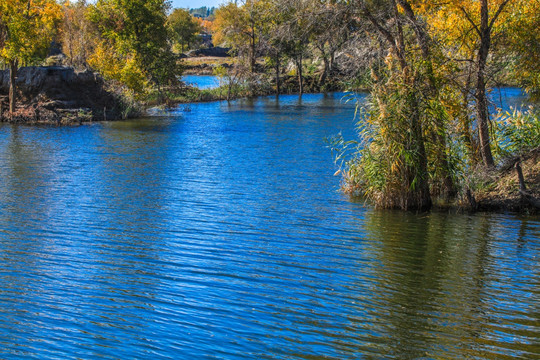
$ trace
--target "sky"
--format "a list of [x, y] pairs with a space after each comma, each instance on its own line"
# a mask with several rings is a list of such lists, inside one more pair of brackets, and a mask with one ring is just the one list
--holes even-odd
[[211, 7], [213, 6], [216, 7], [222, 3], [226, 2], [226, 0], [172, 0], [172, 4], [173, 8], [196, 8], [204, 6]]

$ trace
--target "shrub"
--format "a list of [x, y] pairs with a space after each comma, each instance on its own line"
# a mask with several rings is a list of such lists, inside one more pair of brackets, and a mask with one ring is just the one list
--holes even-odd
[[509, 112], [500, 112], [495, 118], [493, 122], [494, 126], [494, 152], [498, 158], [502, 158], [519, 154], [540, 146], [540, 113], [531, 106], [524, 110], [520, 110], [514, 109]]

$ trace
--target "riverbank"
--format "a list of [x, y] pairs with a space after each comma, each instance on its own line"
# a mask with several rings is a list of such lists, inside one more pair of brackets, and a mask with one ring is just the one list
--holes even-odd
[[[181, 90], [183, 91], [167, 93], [168, 102], [173, 105], [178, 104], [230, 100], [272, 95], [277, 95], [277, 89], [275, 78], [262, 74], [251, 81], [239, 82], [233, 82], [229, 79], [224, 78], [218, 81], [216, 87], [206, 88], [198, 88], [195, 86], [187, 86]], [[349, 91], [346, 84], [340, 80], [331, 80], [326, 82], [321, 86], [318, 80], [318, 76], [309, 75], [304, 77], [303, 94], [312, 94]], [[299, 94], [300, 90], [297, 76], [284, 75], [280, 79], [279, 95], [294, 95]], [[147, 98], [147, 103], [151, 106], [155, 106], [160, 105], [157, 93]]]
[[[540, 209], [538, 206], [540, 203], [540, 146], [519, 156], [507, 159], [504, 163], [498, 170], [491, 172], [486, 172], [479, 170], [473, 173], [471, 180], [474, 182], [471, 194], [471, 198], [465, 199], [466, 203], [465, 208], [469, 210], [504, 212], [508, 211], [520, 213], [540, 214]], [[523, 177], [523, 183], [520, 183], [518, 169], [521, 169]]]
[[[452, 200], [442, 199], [435, 199], [432, 210], [455, 213], [463, 212], [470, 213], [482, 212], [491, 213], [511, 213], [525, 215], [540, 215], [540, 147], [520, 155], [509, 158], [498, 168], [488, 172], [481, 166], [471, 171], [468, 175], [468, 184], [464, 184], [461, 193], [457, 198]], [[521, 169], [524, 183], [520, 183], [517, 167]], [[350, 192], [350, 188], [344, 190]]]
[[17, 93], [15, 110], [12, 114], [8, 110], [9, 74], [8, 70], [0, 71], [0, 121], [12, 123], [65, 125], [78, 124], [91, 121], [114, 120], [127, 117], [131, 111], [120, 96], [107, 90], [105, 81], [97, 74], [90, 71], [77, 71], [69, 67], [51, 66], [49, 67], [24, 67], [18, 70], [16, 81], [16, 89]]
[[186, 75], [213, 75], [214, 69], [220, 66], [228, 69], [233, 66], [234, 59], [230, 57], [205, 56], [203, 57], [190, 57], [182, 59], [182, 64], [184, 69], [183, 73]]
[[[77, 71], [70, 67], [58, 66], [40, 66], [19, 68], [16, 80], [17, 98], [15, 112], [8, 112], [9, 74], [8, 70], [0, 71], [0, 122], [34, 124], [69, 125], [95, 121], [123, 119], [141, 114], [145, 107], [168, 106], [190, 103], [228, 100], [276, 94], [278, 90], [275, 76], [263, 72], [255, 74], [248, 80], [240, 80], [226, 74], [221, 77], [220, 84], [215, 88], [200, 89], [192, 86], [182, 86], [169, 90], [155, 90], [138, 101], [128, 100], [121, 95], [107, 90], [110, 86], [97, 74], [90, 71]], [[233, 66], [233, 57], [210, 57], [190, 57], [184, 60], [186, 68], [185, 74], [213, 74], [215, 69], [221, 66], [226, 70]], [[322, 85], [318, 74], [306, 74], [303, 78], [303, 93], [321, 93], [350, 90], [344, 81], [337, 76], [327, 79]], [[279, 94], [298, 94], [301, 89], [296, 75], [281, 75], [279, 82]]]
[[[540, 147], [523, 154], [519, 157], [508, 158], [498, 169], [487, 171], [481, 167], [472, 171], [468, 176], [468, 182], [458, 197], [452, 200], [442, 199], [435, 199], [432, 210], [437, 211], [456, 213], [464, 212], [471, 213], [481, 212], [494, 213], [512, 213], [524, 215], [540, 215]], [[347, 184], [341, 189], [352, 197], [362, 201], [364, 197], [358, 196], [360, 189], [353, 189]], [[523, 177], [523, 183], [521, 185], [516, 165], [521, 169]], [[524, 184], [525, 190], [521, 190]]]

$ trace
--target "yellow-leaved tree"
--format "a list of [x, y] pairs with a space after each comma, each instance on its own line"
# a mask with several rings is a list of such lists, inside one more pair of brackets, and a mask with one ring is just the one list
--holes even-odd
[[530, 94], [536, 99], [540, 99], [540, 5], [540, 0], [520, 0], [520, 6], [518, 10], [513, 12], [512, 21], [509, 25], [509, 29], [505, 38], [507, 49], [511, 56], [514, 63], [514, 74]]
[[46, 56], [54, 34], [63, 14], [61, 6], [55, 0], [1, 0], [0, 5], [0, 61], [9, 65], [10, 70], [9, 109], [12, 114], [15, 110], [16, 96], [15, 81], [18, 68], [23, 65], [28, 65]]
[[435, 37], [442, 42], [447, 50], [447, 55], [451, 60], [470, 65], [466, 74], [465, 86], [471, 94], [475, 104], [476, 128], [478, 132], [479, 152], [484, 165], [488, 167], [494, 167], [494, 163], [490, 141], [489, 116], [487, 90], [489, 75], [489, 63], [491, 54], [501, 45], [499, 40], [506, 34], [507, 29], [521, 9], [530, 0], [452, 0], [441, 2], [435, 2], [427, 0], [418, 0], [414, 3], [420, 13], [425, 17]]
[[235, 2], [230, 2], [219, 7], [216, 11], [213, 23], [214, 41], [217, 44], [223, 44], [230, 47], [242, 57], [247, 56], [249, 66], [251, 74], [255, 71], [256, 61], [258, 51], [257, 46], [260, 42], [259, 35], [264, 25], [262, 21], [266, 6], [262, 0], [243, 0], [240, 6]]

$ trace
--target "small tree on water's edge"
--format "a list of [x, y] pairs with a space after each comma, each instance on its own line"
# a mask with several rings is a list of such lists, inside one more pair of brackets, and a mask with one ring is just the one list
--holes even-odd
[[16, 104], [16, 77], [19, 66], [30, 64], [45, 57], [62, 16], [62, 8], [53, 0], [38, 0], [31, 2], [20, 0], [1, 0], [0, 5], [0, 61], [9, 66], [10, 75], [9, 80], [9, 111], [13, 115]]

